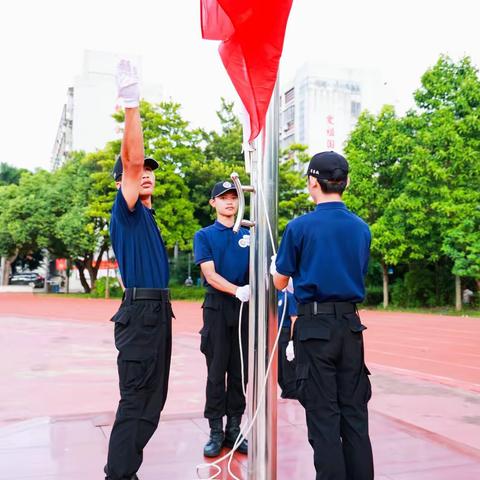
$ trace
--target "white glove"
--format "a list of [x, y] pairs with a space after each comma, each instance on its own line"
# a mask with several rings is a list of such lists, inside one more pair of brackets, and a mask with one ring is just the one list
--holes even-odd
[[276, 255], [272, 255], [271, 258], [270, 271], [270, 273], [273, 277], [277, 272], [275, 263], [276, 261]]
[[136, 67], [128, 60], [123, 59], [117, 64], [116, 80], [118, 91], [118, 97], [122, 102], [124, 107], [129, 108], [139, 107], [140, 92], [139, 87], [139, 79]]
[[288, 361], [290, 362], [294, 360], [295, 356], [294, 351], [294, 347], [293, 342], [294, 341], [290, 340], [287, 346], [286, 351], [286, 356]]
[[244, 286], [242, 286], [237, 288], [235, 295], [241, 302], [247, 302], [249, 301], [250, 293], [250, 288], [248, 284]]
[[290, 293], [294, 293], [293, 281], [291, 277], [290, 277], [288, 281], [288, 283], [285, 289]]

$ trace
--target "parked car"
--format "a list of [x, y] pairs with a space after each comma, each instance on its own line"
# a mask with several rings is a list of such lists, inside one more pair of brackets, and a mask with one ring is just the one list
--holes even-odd
[[22, 273], [17, 273], [11, 276], [9, 280], [9, 285], [27, 285], [31, 286], [35, 288], [43, 288], [45, 284], [45, 278], [38, 273], [30, 272], [20, 272]]

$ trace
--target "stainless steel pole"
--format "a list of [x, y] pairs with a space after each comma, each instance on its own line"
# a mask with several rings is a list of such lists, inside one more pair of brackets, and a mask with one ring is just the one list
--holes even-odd
[[275, 246], [277, 242], [277, 228], [278, 142], [279, 136], [278, 81], [268, 111], [265, 128], [256, 143], [256, 148], [252, 155], [251, 184], [255, 190], [251, 197], [251, 219], [256, 224], [251, 230], [250, 265], [250, 280], [251, 292], [249, 316], [249, 374], [248, 393], [249, 421], [253, 418], [256, 408], [260, 408], [256, 421], [249, 435], [248, 480], [276, 480], [277, 450], [277, 363], [275, 358], [267, 384], [263, 400], [259, 397], [264, 384], [268, 362], [277, 331], [276, 293], [269, 272], [270, 259], [273, 254], [267, 219], [268, 215], [273, 232]]

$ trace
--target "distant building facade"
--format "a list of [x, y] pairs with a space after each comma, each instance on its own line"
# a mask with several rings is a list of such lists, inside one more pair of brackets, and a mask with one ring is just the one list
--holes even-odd
[[343, 152], [344, 144], [355, 125], [362, 110], [366, 108], [372, 111], [378, 110], [383, 103], [382, 92], [382, 85], [378, 72], [358, 69], [326, 66], [307, 63], [298, 70], [293, 81], [286, 85], [282, 90], [280, 105], [281, 117], [280, 146], [283, 150], [293, 143], [299, 143], [307, 145], [310, 153], [328, 150]]
[[[80, 150], [91, 152], [104, 147], [107, 142], [119, 137], [120, 132], [119, 127], [112, 117], [118, 107], [116, 103], [116, 93], [115, 74], [118, 61], [125, 57], [120, 54], [94, 51], [85, 51], [82, 73], [75, 77], [73, 87], [68, 88], [66, 105], [64, 105], [52, 153], [51, 162], [52, 169], [58, 168], [65, 160], [71, 151]], [[161, 85], [156, 84], [142, 85], [142, 97], [151, 102], [160, 102], [163, 98], [163, 89]], [[141, 57], [127, 56], [141, 69]]]

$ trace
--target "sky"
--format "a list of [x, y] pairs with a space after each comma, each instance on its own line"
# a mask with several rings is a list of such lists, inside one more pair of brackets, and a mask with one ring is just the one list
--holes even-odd
[[[144, 81], [162, 84], [167, 95], [181, 104], [184, 117], [194, 125], [210, 129], [219, 128], [215, 113], [220, 104], [220, 96], [234, 100], [235, 94], [218, 56], [218, 42], [201, 40], [199, 9], [200, 0], [129, 0], [24, 0], [4, 4], [2, 10], [2, 26], [0, 32], [0, 162], [30, 169], [49, 168], [51, 152], [67, 91], [82, 68], [83, 53], [86, 49], [141, 55]], [[441, 53], [447, 54], [456, 60], [467, 54], [480, 67], [480, 38], [478, 27], [480, 4], [473, 0], [315, 0], [294, 0], [286, 35], [280, 73], [282, 83], [293, 78], [296, 70], [307, 61], [350, 67], [372, 68], [379, 71], [386, 88], [386, 102], [395, 104], [401, 112], [412, 106], [412, 92], [419, 86], [421, 74], [435, 63]]]

